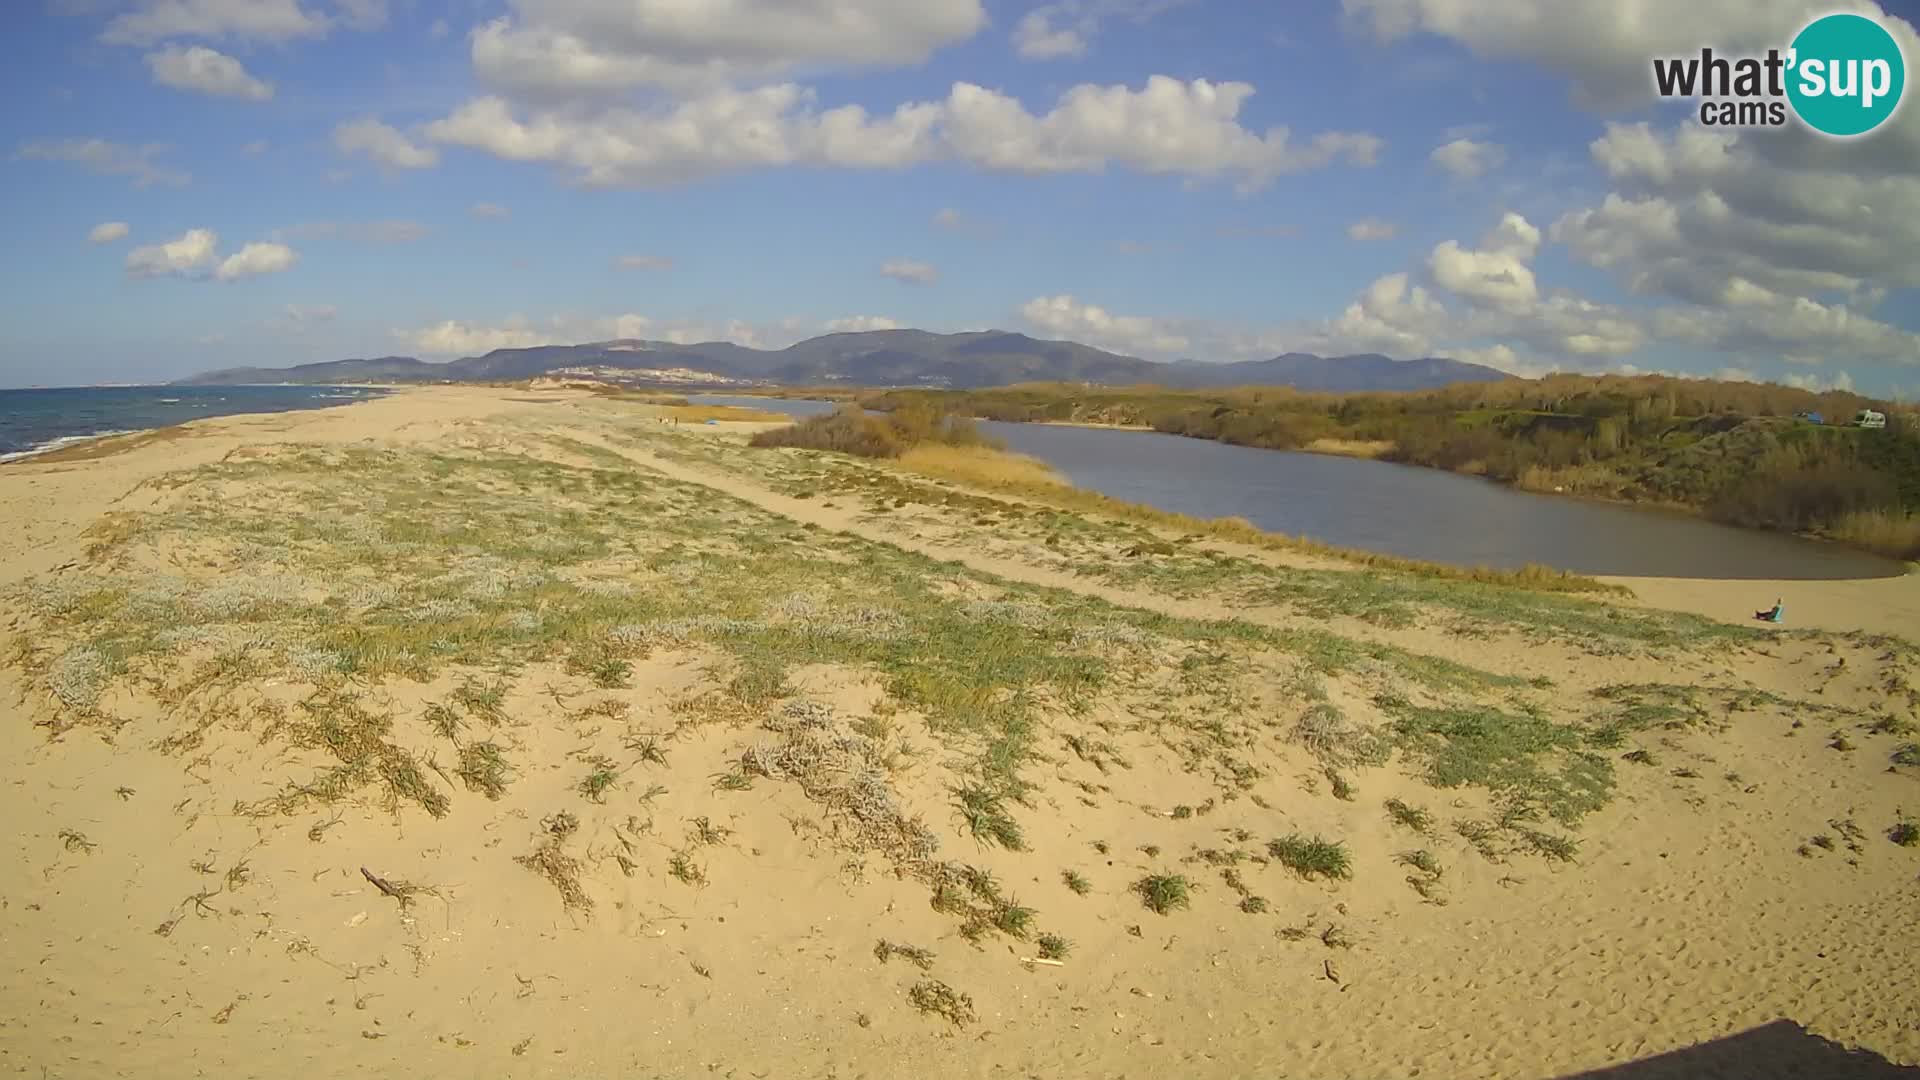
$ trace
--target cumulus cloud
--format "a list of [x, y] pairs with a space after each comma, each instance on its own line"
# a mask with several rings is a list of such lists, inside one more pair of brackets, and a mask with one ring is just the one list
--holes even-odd
[[440, 356], [462, 356], [477, 355], [503, 348], [525, 348], [548, 343], [544, 337], [527, 326], [524, 319], [515, 318], [498, 327], [475, 326], [450, 320], [412, 331], [396, 331], [394, 335], [420, 354]]
[[940, 47], [971, 38], [987, 21], [980, 0], [736, 0], [723, 4], [688, 4], [681, 0], [510, 0], [511, 13], [477, 28], [470, 39], [473, 70], [484, 82], [517, 95], [551, 100], [649, 86], [687, 90], [777, 78], [795, 70], [899, 67], [921, 63]]
[[1021, 314], [1030, 325], [1045, 333], [1082, 342], [1128, 355], [1161, 356], [1186, 350], [1191, 344], [1190, 339], [1151, 317], [1118, 315], [1096, 305], [1082, 302], [1071, 294], [1034, 298], [1022, 307]]
[[615, 262], [616, 268], [623, 270], [648, 271], [667, 271], [674, 267], [674, 260], [669, 257], [654, 255], [635, 254], [618, 257]]
[[[1911, 331], [1873, 315], [1891, 290], [1920, 288], [1920, 263], [1909, 256], [1920, 244], [1920, 112], [1904, 108], [1871, 139], [1841, 144], [1795, 127], [1769, 131], [1706, 128], [1696, 124], [1608, 123], [1589, 149], [1592, 163], [1613, 189], [1563, 213], [1547, 232], [1577, 260], [1607, 272], [1632, 293], [1666, 303], [1636, 317], [1652, 340], [1736, 355], [1847, 355], [1854, 364], [1901, 365], [1920, 363], [1920, 343]], [[1731, 54], [1783, 45], [1811, 18], [1837, 9], [1869, 14], [1886, 26], [1909, 56], [1920, 55], [1920, 39], [1911, 23], [1866, 0], [1703, 0], [1625, 19], [1611, 0], [1571, 0], [1544, 6], [1457, 0], [1342, 0], [1347, 13], [1360, 26], [1387, 42], [1423, 32], [1450, 38], [1481, 57], [1527, 62], [1568, 78], [1577, 101], [1601, 111], [1644, 105], [1654, 97], [1648, 58], [1693, 53], [1704, 43]]]
[[1347, 231], [1349, 238], [1356, 241], [1370, 241], [1390, 239], [1397, 234], [1397, 226], [1393, 223], [1373, 218], [1369, 218], [1349, 224]]
[[136, 147], [103, 139], [74, 137], [30, 141], [20, 146], [14, 154], [15, 160], [42, 160], [74, 164], [96, 173], [131, 177], [135, 186], [141, 188], [156, 185], [180, 186], [189, 182], [191, 176], [183, 171], [159, 165], [152, 160], [169, 149], [162, 144], [148, 144]]
[[1017, 54], [1025, 59], [1040, 60], [1082, 56], [1087, 51], [1087, 42], [1076, 29], [1055, 26], [1053, 21], [1057, 16], [1056, 8], [1046, 7], [1029, 12], [1017, 23], [1013, 35], [1013, 40]]
[[161, 244], [134, 248], [126, 257], [125, 268], [130, 276], [144, 278], [171, 276], [228, 282], [251, 276], [286, 271], [298, 261], [297, 253], [279, 242], [258, 242], [246, 244], [237, 252], [223, 259], [218, 256], [218, 234], [211, 229], [191, 229], [178, 238]]
[[1103, 22], [1115, 18], [1143, 22], [1193, 0], [1062, 0], [1033, 9], [1021, 18], [1012, 31], [1012, 41], [1017, 54], [1030, 61], [1084, 56]]
[[908, 284], [927, 285], [935, 283], [939, 277], [939, 270], [934, 266], [927, 263], [902, 259], [889, 261], [883, 264], [880, 271], [883, 276]]
[[274, 87], [250, 74], [238, 60], [212, 49], [197, 45], [189, 47], [172, 46], [147, 55], [145, 59], [155, 83], [173, 88], [215, 96], [267, 102], [274, 97]]
[[135, 0], [135, 9], [115, 16], [107, 25], [101, 39], [111, 44], [147, 45], [165, 39], [194, 37], [252, 39], [278, 42], [326, 35], [329, 18], [304, 7], [299, 0]]
[[272, 242], [256, 242], [244, 245], [239, 251], [223, 260], [215, 271], [214, 277], [220, 281], [234, 281], [245, 277], [283, 272], [289, 269], [297, 262], [298, 256], [292, 249], [283, 244]]
[[1616, 108], [1644, 103], [1654, 97], [1650, 58], [1695, 53], [1705, 44], [1731, 55], [1783, 45], [1812, 18], [1838, 9], [1883, 15], [1880, 5], [1853, 0], [1697, 0], [1676, 4], [1634, 4], [1624, 8], [1620, 0], [1556, 0], [1549, 4], [1471, 0], [1341, 0], [1349, 19], [1383, 41], [1395, 41], [1421, 32], [1451, 38], [1482, 58], [1532, 62], [1569, 78], [1577, 100], [1593, 107]]
[[110, 243], [124, 238], [130, 233], [130, 227], [127, 223], [115, 221], [101, 223], [92, 228], [88, 235], [89, 242], [95, 244]]
[[1818, 393], [1832, 391], [1852, 392], [1856, 388], [1853, 380], [1847, 371], [1837, 371], [1830, 379], [1814, 374], [1788, 374], [1780, 381], [1786, 385]]
[[1249, 85], [1152, 76], [1143, 87], [1081, 85], [1068, 90], [1048, 113], [1036, 116], [1015, 98], [978, 85], [956, 82], [944, 101], [903, 104], [887, 115], [852, 105], [818, 111], [813, 92], [793, 84], [715, 91], [659, 108], [614, 107], [596, 111], [544, 110], [522, 117], [501, 97], [476, 98], [426, 128], [428, 138], [518, 161], [555, 163], [572, 169], [580, 183], [592, 186], [656, 186], [745, 168], [802, 165], [868, 169], [899, 168], [930, 161], [955, 160], [983, 169], [1034, 174], [1102, 171], [1109, 167], [1199, 178], [1232, 177], [1242, 190], [1256, 190], [1282, 175], [1336, 164], [1372, 165], [1382, 144], [1374, 135], [1328, 131], [1297, 142], [1284, 126], [1256, 132], [1240, 125], [1236, 117], [1254, 89]]
[[505, 206], [488, 202], [477, 202], [470, 208], [470, 212], [475, 218], [490, 219], [504, 219], [510, 216], [510, 210]]
[[161, 244], [134, 248], [126, 257], [125, 266], [128, 273], [136, 277], [154, 277], [172, 275], [185, 275], [204, 268], [214, 260], [218, 239], [217, 234], [208, 229], [192, 229], [176, 239]]
[[333, 132], [333, 144], [342, 153], [363, 155], [383, 166], [401, 169], [420, 169], [433, 167], [438, 161], [438, 151], [431, 147], [416, 145], [398, 130], [372, 117], [368, 117], [338, 125]]
[[1505, 150], [1498, 144], [1466, 138], [1458, 138], [1443, 144], [1431, 152], [1430, 161], [1456, 179], [1467, 180], [1479, 177], [1497, 168], [1505, 162]]
[[827, 331], [833, 333], [853, 333], [897, 329], [900, 325], [893, 319], [882, 316], [859, 315], [830, 320], [823, 325]]

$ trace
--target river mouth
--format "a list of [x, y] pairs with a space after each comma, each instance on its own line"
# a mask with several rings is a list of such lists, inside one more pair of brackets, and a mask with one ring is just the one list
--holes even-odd
[[[1260, 528], [1346, 547], [1455, 566], [1518, 569], [1531, 563], [1594, 576], [1744, 580], [1836, 580], [1900, 577], [1907, 569], [1897, 561], [1804, 537], [1723, 525], [1682, 514], [1531, 493], [1445, 471], [1348, 457], [1259, 449], [1158, 433], [1069, 426], [982, 421], [981, 427], [1016, 451], [1044, 461], [1078, 486], [1127, 501], [1203, 518], [1242, 516]], [[699, 394], [692, 401], [745, 405], [802, 417], [832, 410], [834, 402]]]

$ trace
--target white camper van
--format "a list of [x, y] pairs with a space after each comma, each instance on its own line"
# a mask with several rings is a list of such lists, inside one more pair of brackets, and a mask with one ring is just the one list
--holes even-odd
[[1886, 428], [1886, 414], [1873, 410], [1861, 410], [1854, 418], [1855, 425], [1862, 428], [1881, 429]]

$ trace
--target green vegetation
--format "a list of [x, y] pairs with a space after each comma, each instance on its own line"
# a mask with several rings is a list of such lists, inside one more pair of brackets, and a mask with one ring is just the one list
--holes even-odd
[[981, 434], [971, 417], [906, 404], [882, 416], [870, 416], [858, 406], [845, 403], [833, 412], [809, 418], [786, 427], [759, 432], [751, 438], [750, 445], [763, 448], [786, 447], [833, 451], [871, 458], [894, 458], [921, 444], [998, 447], [998, 443]]
[[1397, 825], [1422, 834], [1430, 833], [1433, 822], [1432, 815], [1426, 810], [1416, 807], [1396, 798], [1387, 800], [1385, 806], [1389, 816]]
[[[964, 392], [903, 390], [864, 395], [861, 403], [874, 408], [948, 409], [999, 421], [1080, 420], [1149, 427], [1158, 431], [1271, 449], [1366, 448], [1387, 460], [1478, 474], [1529, 489], [1689, 506], [1725, 523], [1819, 533], [1897, 557], [1920, 558], [1920, 416], [1846, 392], [1814, 393], [1780, 386], [1642, 377], [1558, 375], [1547, 379], [1459, 385], [1414, 393], [1310, 394], [1277, 387], [1178, 392], [1155, 388], [1101, 390], [1061, 384], [1038, 384]], [[1846, 426], [1847, 419], [1866, 406], [1887, 412], [1887, 428], [1871, 432]], [[1820, 411], [1829, 422], [1818, 426], [1794, 418], [1799, 411]]]
[[1268, 845], [1269, 856], [1309, 881], [1319, 876], [1333, 880], [1348, 880], [1353, 874], [1351, 856], [1344, 843], [1326, 840], [1320, 836], [1308, 837], [1301, 834], [1294, 834], [1287, 837], [1271, 840]]
[[1190, 906], [1192, 884], [1183, 876], [1179, 875], [1156, 874], [1144, 877], [1135, 883], [1134, 890], [1148, 909], [1158, 914], [1165, 915], [1176, 909], [1184, 909]]
[[919, 1011], [942, 1017], [957, 1027], [964, 1027], [978, 1019], [970, 996], [957, 992], [944, 983], [929, 979], [918, 983], [910, 989], [908, 994], [909, 1002]]
[[1425, 764], [1425, 780], [1437, 787], [1479, 786], [1503, 798], [1510, 807], [1539, 808], [1568, 826], [1605, 804], [1613, 790], [1614, 772], [1608, 760], [1582, 748], [1585, 738], [1580, 728], [1558, 724], [1532, 713], [1511, 713], [1486, 705], [1419, 707], [1395, 695], [1382, 695], [1376, 701], [1393, 720], [1400, 747]]

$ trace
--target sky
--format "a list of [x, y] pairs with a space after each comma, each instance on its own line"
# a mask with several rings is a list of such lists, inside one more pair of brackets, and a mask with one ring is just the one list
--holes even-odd
[[0, 276], [0, 386], [159, 381], [213, 368], [392, 355], [444, 360], [504, 347], [626, 338], [779, 347], [826, 332], [896, 327], [1015, 330], [1158, 360], [1246, 361], [1293, 351], [1456, 357], [1532, 377], [1552, 371], [1681, 373], [1920, 398], [1920, 107], [1908, 102], [1869, 136], [1834, 141], [1802, 128], [1702, 127], [1691, 104], [1653, 99], [1652, 58], [1784, 47], [1812, 15], [1843, 9], [1877, 18], [1919, 63], [1918, 0], [1805, 4], [1796, 0], [1052, 0], [11, 0], [3, 19], [13, 59], [0, 72], [0, 199], [10, 209]]

